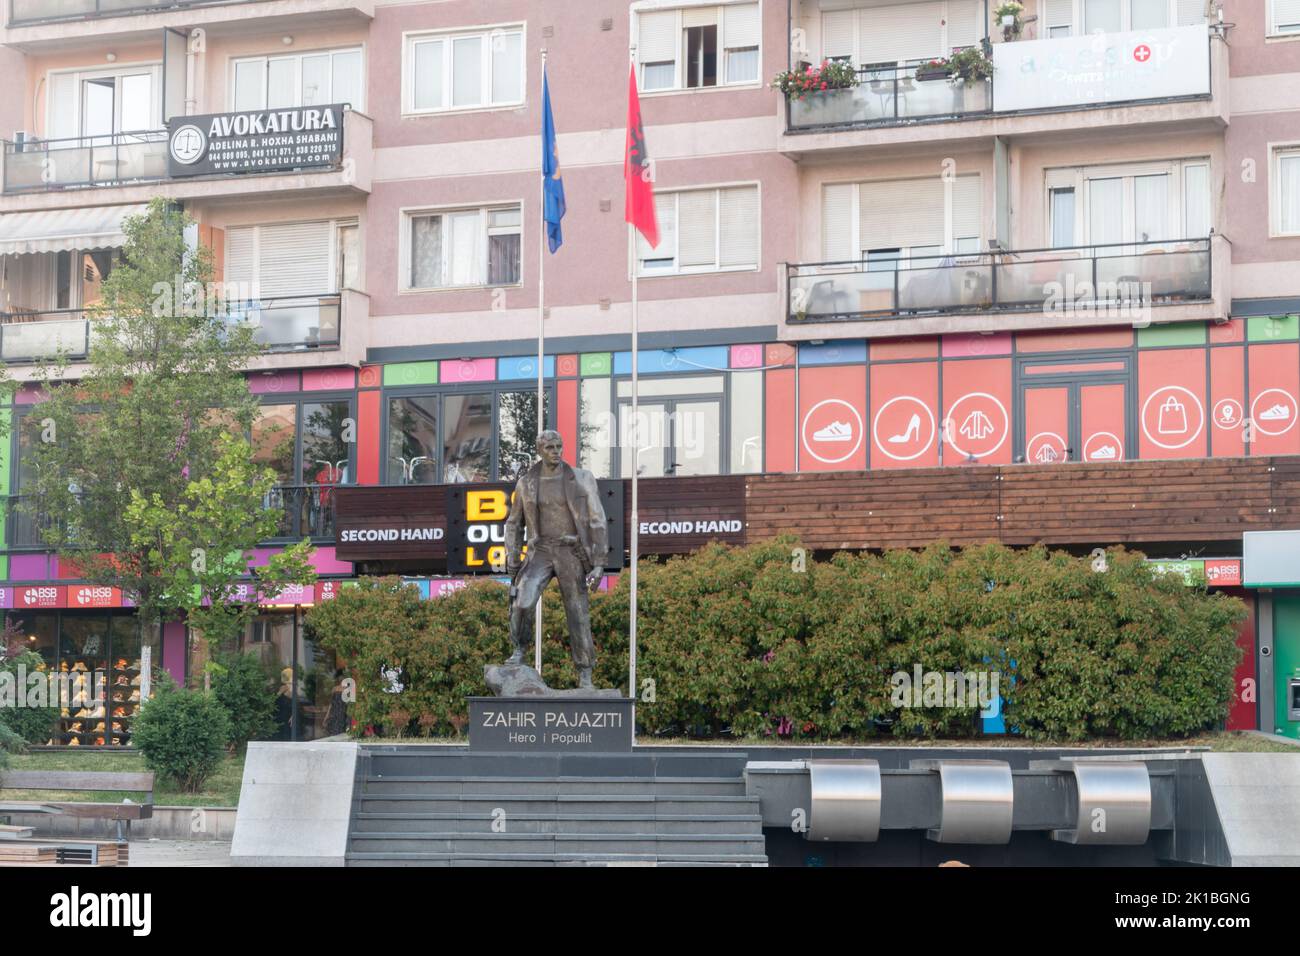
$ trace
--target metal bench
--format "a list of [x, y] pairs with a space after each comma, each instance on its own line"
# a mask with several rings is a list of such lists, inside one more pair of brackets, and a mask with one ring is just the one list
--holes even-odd
[[44, 801], [28, 804], [6, 803], [2, 810], [10, 812], [55, 812], [83, 818], [115, 820], [118, 843], [129, 841], [131, 821], [152, 818], [155, 773], [90, 772], [72, 771], [0, 771], [0, 790], [35, 790], [80, 792], [97, 791], [113, 791], [144, 794], [144, 802], [134, 803], [58, 802]]

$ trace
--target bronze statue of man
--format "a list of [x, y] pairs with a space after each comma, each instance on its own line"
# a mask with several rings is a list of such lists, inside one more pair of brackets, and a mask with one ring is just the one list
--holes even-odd
[[[581, 689], [590, 689], [594, 652], [589, 613], [588, 591], [599, 583], [608, 546], [606, 518], [596, 480], [590, 471], [569, 466], [563, 459], [563, 439], [559, 433], [550, 429], [539, 434], [536, 447], [541, 458], [519, 478], [505, 527], [506, 569], [512, 575], [510, 633], [513, 651], [506, 664], [522, 664], [534, 638], [534, 610], [541, 593], [553, 576], [559, 581], [569, 632], [570, 649]], [[527, 554], [521, 565], [522, 528], [527, 527]]]

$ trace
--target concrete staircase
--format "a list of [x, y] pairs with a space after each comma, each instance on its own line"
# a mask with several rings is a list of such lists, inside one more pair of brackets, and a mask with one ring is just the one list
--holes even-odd
[[758, 799], [745, 794], [743, 754], [657, 755], [642, 750], [630, 755], [584, 756], [485, 754], [470, 755], [461, 748], [407, 746], [364, 748], [359, 762], [346, 861], [349, 866], [554, 866], [633, 865], [686, 866], [767, 865]]

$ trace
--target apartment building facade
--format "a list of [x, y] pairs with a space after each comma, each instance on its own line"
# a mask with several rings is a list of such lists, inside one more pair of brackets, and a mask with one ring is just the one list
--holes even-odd
[[[293, 736], [316, 736], [330, 686], [301, 612], [361, 572], [398, 570], [435, 596], [491, 564], [456, 549], [448, 486], [510, 481], [536, 426], [538, 261], [545, 258], [545, 419], [565, 436], [568, 457], [614, 483], [641, 469], [645, 550], [671, 554], [713, 537], [742, 542], [793, 529], [817, 550], [999, 540], [1076, 548], [1131, 544], [1250, 601], [1232, 726], [1300, 731], [1289, 697], [1300, 654], [1287, 590], [1258, 595], [1241, 563], [1243, 533], [1300, 527], [1289, 488], [1300, 450], [1300, 5], [1290, 0], [1032, 0], [1007, 23], [992, 0], [590, 0], [562, 2], [8, 0], [1, 54], [17, 89], [0, 107], [5, 163], [0, 201], [0, 354], [18, 379], [58, 346], [83, 354], [94, 326], [85, 317], [122, 241], [120, 221], [160, 194], [185, 207], [225, 280], [255, 289], [242, 313], [268, 348], [248, 376], [265, 409], [257, 450], [280, 477], [285, 541], [313, 537], [321, 582], [261, 615], [247, 642], [313, 685], [295, 693]], [[144, 655], [121, 598], [64, 575], [20, 512], [4, 525], [1, 600], [55, 665], [130, 666]], [[628, 56], [638, 76], [663, 241], [630, 249], [621, 209]], [[541, 253], [539, 142], [542, 50], [546, 55], [568, 206], [560, 251]], [[213, 131], [275, 115], [324, 146], [276, 159], [230, 152], [218, 166]], [[631, 269], [639, 270], [642, 448], [629, 443]], [[23, 422], [38, 398], [29, 387], [10, 410], [4, 494], [23, 496]], [[852, 78], [788, 98], [772, 88], [773, 75], [823, 67]], [[194, 649], [178, 624], [149, 653], [177, 676], [195, 672]], [[123, 730], [64, 734], [82, 745], [127, 738]]]

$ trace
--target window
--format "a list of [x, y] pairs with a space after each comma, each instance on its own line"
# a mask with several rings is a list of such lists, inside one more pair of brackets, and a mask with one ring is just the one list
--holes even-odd
[[347, 103], [358, 109], [364, 109], [364, 76], [361, 49], [354, 48], [283, 56], [237, 59], [232, 64], [233, 106], [234, 111], [245, 111]]
[[641, 380], [638, 398], [638, 413], [636, 422], [631, 418], [631, 380], [620, 379], [616, 386], [619, 405], [619, 457], [621, 478], [630, 478], [634, 459], [638, 460], [641, 477], [712, 475], [722, 474], [721, 415], [723, 383], [722, 376], [673, 376]]
[[1300, 149], [1287, 149], [1276, 152], [1274, 176], [1276, 184], [1275, 193], [1275, 234], [1292, 235], [1300, 234]]
[[521, 206], [443, 211], [435, 213], [409, 215], [407, 288], [412, 290], [514, 285], [521, 281]]
[[924, 0], [858, 9], [827, 10], [820, 17], [822, 58], [849, 61], [861, 67], [873, 66], [891, 70], [900, 65], [925, 61], [942, 56], [953, 51], [977, 45], [986, 35], [983, 0]]
[[114, 134], [147, 132], [162, 127], [161, 80], [160, 67], [149, 65], [112, 70], [50, 73], [48, 83], [46, 131], [49, 139], [84, 137], [107, 144], [112, 142]]
[[743, 270], [758, 268], [759, 240], [758, 186], [743, 186], [658, 193], [655, 198], [661, 243], [653, 250], [638, 236], [638, 252], [641, 275], [673, 274]]
[[[534, 460], [538, 432], [536, 388], [487, 390], [471, 393], [448, 392], [437, 394], [389, 397], [388, 401], [386, 483], [420, 485], [516, 479]], [[547, 409], [548, 416], [552, 405], [548, 392]]]
[[1213, 225], [1209, 162], [1202, 159], [1123, 166], [1097, 167], [1075, 170], [1049, 170], [1047, 174], [1049, 227], [1049, 242], [1053, 248], [1155, 242], [1208, 237]]
[[228, 282], [245, 284], [251, 299], [322, 295], [337, 291], [337, 281], [342, 273], [341, 256], [346, 248], [342, 234], [356, 224], [320, 221], [232, 227], [227, 230], [225, 276]]
[[[920, 260], [951, 254], [979, 253], [982, 239], [982, 178], [978, 173], [955, 176], [950, 183], [937, 176], [924, 179], [826, 184], [822, 192], [822, 254], [825, 261], [842, 263], [864, 261], [868, 272], [892, 273], [900, 262], [911, 262], [914, 268], [932, 264]], [[888, 286], [893, 280], [882, 276], [881, 282]]]
[[409, 114], [515, 105], [524, 102], [524, 50], [522, 25], [466, 34], [420, 34], [407, 37], [405, 51], [404, 108]]
[[1300, 34], [1300, 0], [1269, 0], [1271, 8], [1270, 14], [1270, 34]]
[[1062, 37], [1074, 34], [1108, 33], [1158, 29], [1206, 23], [1205, 0], [1045, 0], [1042, 13], [1044, 34], [1049, 37]]
[[755, 84], [759, 81], [761, 26], [759, 3], [736, 3], [716, 6], [661, 10], [647, 10], [634, 13], [641, 90], [647, 92]]

